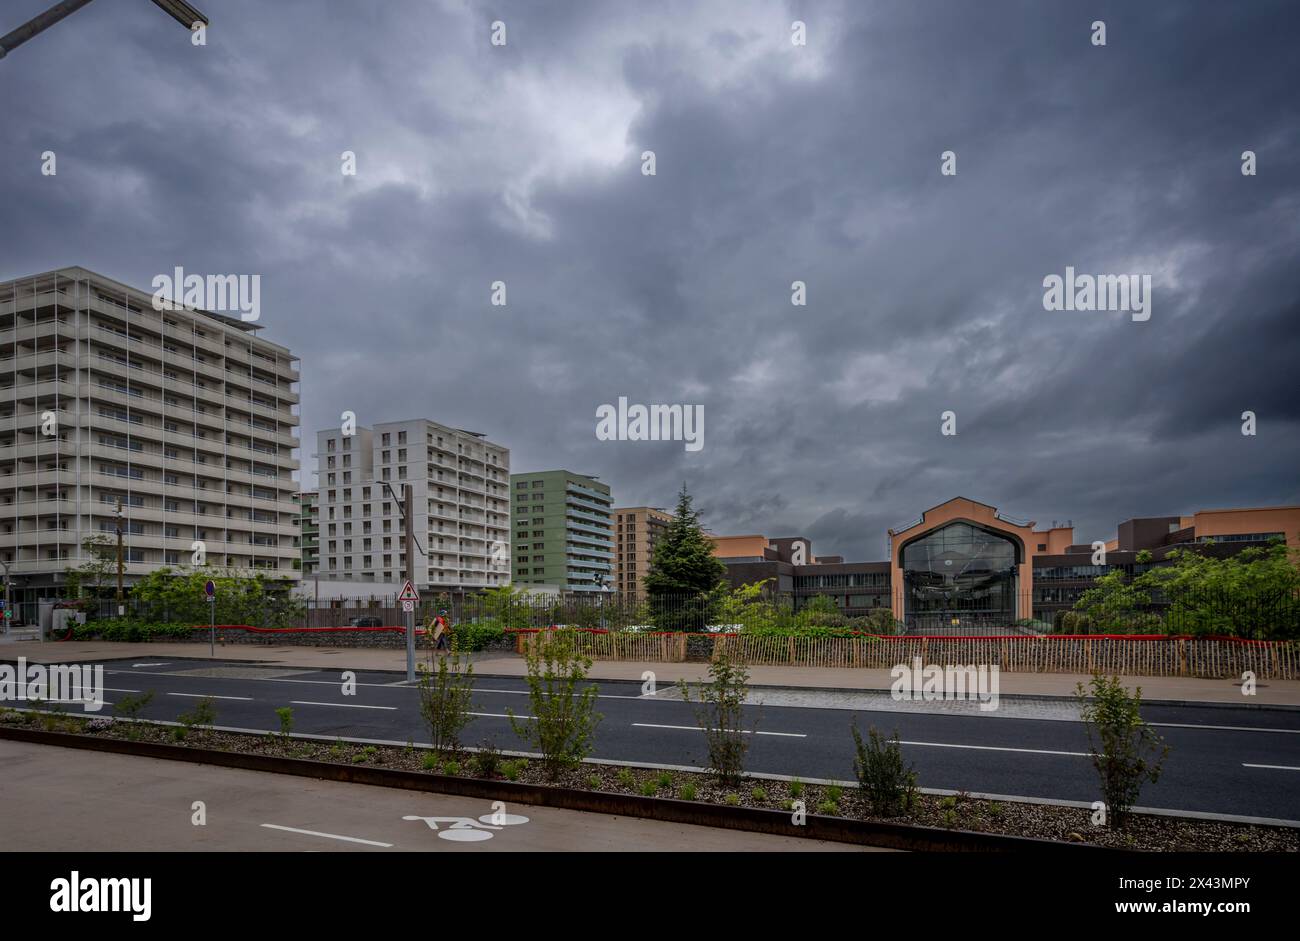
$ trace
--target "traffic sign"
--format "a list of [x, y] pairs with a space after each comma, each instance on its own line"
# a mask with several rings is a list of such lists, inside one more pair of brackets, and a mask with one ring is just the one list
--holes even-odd
[[401, 603], [403, 612], [409, 613], [414, 611], [415, 607], [415, 602], [411, 600], [403, 600]]
[[210, 600], [214, 599], [216, 587], [214, 582], [211, 580], [207, 580], [204, 590], [206, 595]]
[[407, 580], [398, 598], [399, 601], [406, 602], [410, 602], [419, 603], [419, 598], [418, 593], [411, 582]]

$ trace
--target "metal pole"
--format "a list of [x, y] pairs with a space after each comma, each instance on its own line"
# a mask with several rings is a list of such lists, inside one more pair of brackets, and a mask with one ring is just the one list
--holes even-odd
[[0, 560], [0, 564], [4, 569], [4, 633], [8, 635], [13, 618], [10, 596], [9, 565], [6, 561]]
[[[413, 490], [412, 485], [407, 484], [403, 488], [403, 503], [404, 537], [406, 560], [406, 579], [414, 588], [415, 582]], [[406, 632], [407, 682], [415, 682], [415, 611], [406, 612]]]
[[210, 618], [210, 658], [214, 658], [215, 654], [215, 595], [209, 596]]
[[117, 582], [116, 593], [117, 613], [118, 617], [124, 617], [123, 574], [123, 543], [122, 520], [122, 502], [118, 499], [116, 510], [117, 563]]
[[48, 10], [38, 15], [26, 23], [0, 38], [0, 59], [22, 44], [88, 4], [92, 0], [64, 0]]

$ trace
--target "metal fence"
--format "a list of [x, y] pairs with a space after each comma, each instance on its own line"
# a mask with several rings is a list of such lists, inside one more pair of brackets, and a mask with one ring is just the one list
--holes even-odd
[[[1253, 641], [1234, 638], [1198, 638], [1131, 636], [969, 636], [925, 637], [912, 635], [845, 637], [756, 636], [741, 634], [631, 634], [581, 630], [577, 646], [593, 660], [663, 662], [707, 661], [723, 648], [751, 666], [888, 669], [918, 660], [923, 664], [995, 665], [1005, 672], [1104, 674], [1238, 679], [1248, 670], [1261, 679], [1300, 679], [1300, 642]], [[519, 652], [547, 641], [551, 632], [518, 632], [515, 645]]]
[[[977, 600], [966, 608], [955, 600], [919, 614], [907, 610], [905, 598], [897, 598], [904, 619], [895, 620], [888, 596], [868, 607], [852, 607], [823, 593], [765, 593], [761, 605], [748, 607], [728, 602], [723, 595], [628, 596], [615, 593], [516, 596], [506, 599], [481, 593], [425, 594], [416, 613], [421, 624], [443, 611], [452, 623], [494, 621], [507, 628], [522, 629], [562, 626], [615, 631], [684, 631], [737, 632], [758, 627], [804, 634], [809, 627], [825, 628], [824, 633], [930, 636], [1041, 636], [1047, 634], [1087, 634], [1221, 635], [1255, 639], [1300, 639], [1300, 592], [1245, 590], [1187, 593], [1157, 597], [1131, 608], [1088, 617], [1065, 606], [1053, 611], [1039, 609], [1040, 619], [1018, 618], [1014, 612], [1028, 610], [1033, 600], [1025, 597], [1023, 606], [1013, 603], [1010, 611], [989, 609]], [[403, 625], [406, 620], [394, 593], [360, 598], [302, 603], [292, 626], [341, 627], [356, 624]]]

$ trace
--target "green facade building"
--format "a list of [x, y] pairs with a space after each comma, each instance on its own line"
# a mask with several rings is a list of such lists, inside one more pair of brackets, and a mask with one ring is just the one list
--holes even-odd
[[523, 590], [550, 586], [568, 592], [612, 591], [615, 558], [611, 492], [609, 486], [592, 477], [561, 470], [511, 474], [512, 508], [512, 583]]

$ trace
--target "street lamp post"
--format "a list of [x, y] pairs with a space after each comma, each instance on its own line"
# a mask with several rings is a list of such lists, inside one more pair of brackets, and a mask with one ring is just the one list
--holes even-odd
[[[63, 0], [47, 10], [0, 38], [0, 59], [19, 46], [89, 4], [92, 0]], [[208, 25], [208, 18], [184, 0], [152, 0], [158, 7], [171, 16], [187, 29], [193, 29], [196, 24]]]
[[124, 616], [124, 592], [123, 588], [124, 574], [124, 560], [122, 518], [123, 506], [120, 498], [116, 505], [115, 517], [117, 574], [116, 595], [117, 614], [119, 618]]
[[[404, 544], [406, 556], [406, 579], [413, 587], [416, 585], [414, 552], [415, 546], [414, 525], [413, 488], [410, 484], [403, 485], [403, 499], [399, 499], [396, 493], [387, 481], [380, 481], [402, 511]], [[406, 636], [407, 682], [415, 682], [415, 649], [414, 645], [415, 627], [415, 611], [406, 612]]]
[[10, 596], [9, 562], [0, 559], [0, 566], [2, 566], [4, 571], [4, 582], [3, 586], [4, 590], [4, 618], [3, 629], [5, 634], [8, 634], [13, 617]]

